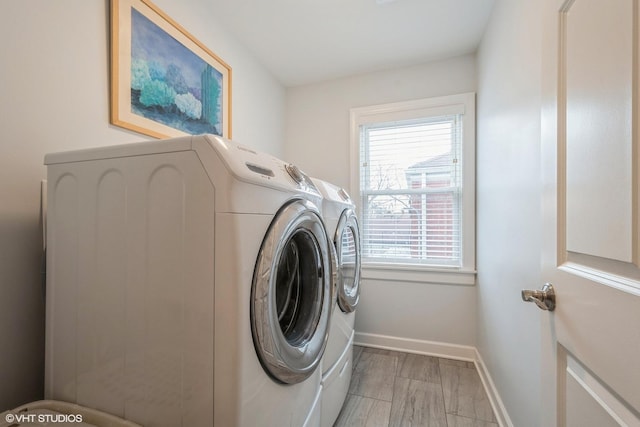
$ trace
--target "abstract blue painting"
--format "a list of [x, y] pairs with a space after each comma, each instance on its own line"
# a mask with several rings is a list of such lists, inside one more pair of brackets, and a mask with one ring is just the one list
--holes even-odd
[[221, 60], [166, 15], [147, 0], [112, 0], [112, 42], [114, 49], [112, 56], [112, 123], [140, 132], [159, 137], [208, 133], [230, 137], [230, 88], [231, 69]]
[[222, 136], [222, 74], [215, 69], [135, 9], [132, 9], [131, 32], [131, 106], [134, 113], [183, 131], [190, 134], [212, 133]]

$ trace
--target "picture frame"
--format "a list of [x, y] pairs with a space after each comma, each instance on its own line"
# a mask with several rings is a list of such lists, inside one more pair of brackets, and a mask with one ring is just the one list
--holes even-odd
[[111, 0], [111, 98], [110, 121], [114, 125], [157, 138], [166, 138], [194, 134], [211, 133], [231, 139], [231, 67], [172, 19], [148, 0]]

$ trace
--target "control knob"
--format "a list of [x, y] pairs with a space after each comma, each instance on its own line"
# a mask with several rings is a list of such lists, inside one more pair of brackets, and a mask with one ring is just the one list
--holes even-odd
[[286, 170], [296, 183], [301, 184], [305, 183], [306, 179], [305, 174], [295, 165], [291, 164], [287, 164], [285, 167]]

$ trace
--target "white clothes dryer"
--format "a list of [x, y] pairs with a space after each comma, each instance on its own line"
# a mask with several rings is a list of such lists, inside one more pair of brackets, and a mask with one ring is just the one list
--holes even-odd
[[354, 205], [347, 192], [341, 188], [322, 180], [311, 178], [323, 196], [322, 209], [325, 226], [334, 243], [337, 269], [334, 292], [336, 296], [333, 306], [328, 344], [322, 360], [323, 371], [322, 384], [323, 388], [321, 412], [321, 426], [331, 427], [337, 418], [346, 398], [353, 368], [352, 361], [354, 332], [355, 310], [359, 300], [361, 263], [359, 227]]
[[326, 345], [331, 311], [331, 265], [329, 240], [317, 207], [322, 197], [309, 178], [296, 167], [271, 156], [218, 137], [202, 135], [46, 155], [48, 170], [47, 289], [45, 387], [46, 398], [67, 401], [98, 409], [146, 426], [293, 427], [317, 427], [320, 421], [321, 359]]

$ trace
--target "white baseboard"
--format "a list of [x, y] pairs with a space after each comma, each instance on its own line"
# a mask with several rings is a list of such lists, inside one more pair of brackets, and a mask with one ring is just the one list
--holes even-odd
[[421, 340], [373, 334], [355, 332], [354, 344], [369, 347], [400, 351], [417, 354], [421, 354], [465, 361], [475, 361], [476, 353], [476, 347]]
[[480, 354], [476, 348], [475, 351], [475, 364], [495, 415], [498, 421], [499, 427], [514, 427], [502, 400], [498, 392], [486, 366]]
[[374, 334], [355, 332], [354, 344], [369, 347], [426, 355], [458, 360], [474, 362], [500, 427], [513, 427], [511, 420], [479, 352], [476, 347], [422, 340]]

